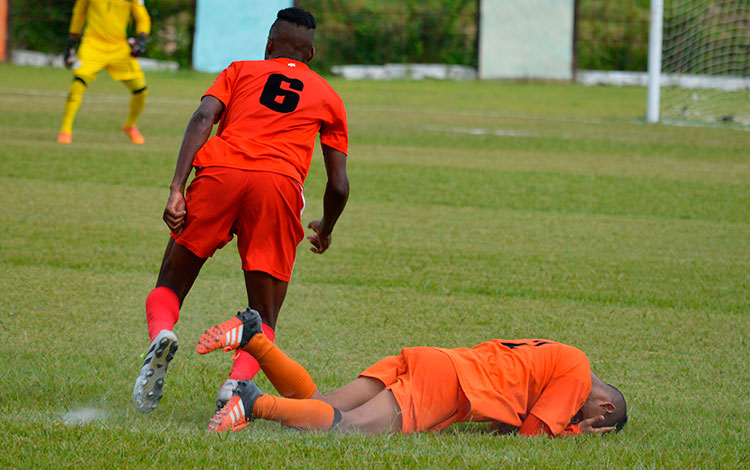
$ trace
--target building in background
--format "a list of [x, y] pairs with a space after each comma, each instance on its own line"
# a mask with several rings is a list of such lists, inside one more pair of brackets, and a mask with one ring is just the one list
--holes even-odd
[[193, 67], [197, 70], [205, 72], [219, 72], [228, 66], [234, 60], [263, 60], [268, 32], [279, 10], [293, 6], [293, 0], [265, 0], [261, 2], [252, 2], [252, 8], [248, 8], [249, 2], [245, 0], [197, 0], [195, 16], [195, 34], [193, 40]]

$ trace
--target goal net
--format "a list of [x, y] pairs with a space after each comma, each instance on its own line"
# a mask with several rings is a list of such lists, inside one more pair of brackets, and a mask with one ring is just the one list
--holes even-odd
[[733, 123], [744, 127], [750, 125], [750, 0], [664, 0], [662, 39], [662, 71], [660, 108], [662, 119], [673, 121], [716, 122]]

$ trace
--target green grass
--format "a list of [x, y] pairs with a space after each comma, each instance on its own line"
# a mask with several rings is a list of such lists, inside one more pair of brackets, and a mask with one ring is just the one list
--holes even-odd
[[[644, 89], [491, 82], [331, 82], [346, 101], [351, 127], [350, 162], [351, 196], [328, 253], [318, 257], [300, 245], [294, 276], [278, 327], [278, 343], [308, 368], [323, 392], [345, 384], [373, 362], [408, 345], [469, 346], [491, 338], [546, 337], [573, 344], [588, 352], [595, 373], [620, 387], [628, 399], [631, 421], [620, 435], [546, 440], [489, 434], [483, 425], [460, 425], [438, 434], [403, 436], [345, 436], [290, 432], [273, 423], [257, 423], [234, 436], [204, 435], [216, 392], [229, 370], [229, 355], [197, 356], [192, 346], [202, 330], [244, 307], [244, 285], [233, 242], [209, 261], [185, 303], [177, 331], [182, 345], [168, 376], [164, 398], [156, 412], [143, 417], [133, 410], [131, 390], [147, 342], [143, 303], [154, 283], [168, 231], [160, 219], [185, 124], [214, 77], [195, 73], [149, 74], [150, 99], [139, 124], [148, 141], [142, 148], [130, 145], [120, 130], [129, 98], [124, 88], [103, 75], [90, 87], [76, 121], [73, 145], [57, 145], [55, 140], [70, 76], [63, 70], [2, 67], [0, 71], [0, 352], [3, 364], [0, 382], [1, 466], [8, 468], [639, 468], [746, 468], [750, 463], [750, 347], [750, 133], [732, 128], [686, 128], [644, 124]], [[305, 222], [321, 214], [325, 171], [317, 154], [307, 182]], [[102, 419], [86, 425], [65, 425], [65, 412], [87, 407], [107, 412]]]

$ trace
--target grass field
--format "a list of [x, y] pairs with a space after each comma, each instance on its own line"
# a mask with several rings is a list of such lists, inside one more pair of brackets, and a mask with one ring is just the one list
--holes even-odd
[[[229, 354], [197, 355], [193, 346], [202, 330], [244, 307], [245, 292], [234, 242], [208, 262], [186, 302], [176, 331], [182, 344], [168, 375], [163, 401], [154, 413], [142, 417], [132, 407], [132, 386], [148, 343], [143, 303], [155, 280], [168, 231], [160, 220], [184, 127], [213, 76], [191, 73], [149, 74], [150, 100], [139, 124], [148, 143], [133, 147], [119, 129], [129, 100], [125, 88], [102, 75], [85, 96], [70, 147], [55, 142], [70, 75], [64, 70], [0, 67], [0, 396], [0, 465], [5, 468], [744, 468], [750, 467], [750, 132], [736, 129], [644, 125], [645, 89], [588, 87], [560, 84], [331, 81], [347, 103], [351, 133], [350, 162], [351, 197], [328, 252], [319, 257], [300, 245], [294, 276], [277, 330], [278, 343], [308, 368], [323, 392], [344, 384], [376, 360], [409, 345], [470, 346], [491, 338], [545, 337], [576, 345], [589, 355], [595, 374], [620, 387], [627, 397], [631, 420], [623, 433], [602, 437], [535, 439], [491, 434], [483, 424], [457, 426], [437, 435], [345, 436], [286, 431], [274, 423], [257, 423], [235, 435], [204, 435], [216, 392], [229, 370]], [[307, 206], [303, 222], [321, 216], [325, 172], [317, 154], [306, 187]], [[97, 419], [85, 425], [70, 424], [69, 413], [96, 409]], [[271, 390], [261, 373], [259, 386]]]

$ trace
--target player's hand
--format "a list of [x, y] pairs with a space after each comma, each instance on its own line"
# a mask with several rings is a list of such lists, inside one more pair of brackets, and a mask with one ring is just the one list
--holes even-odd
[[578, 424], [582, 432], [582, 433], [586, 433], [603, 434], [614, 430], [616, 427], [594, 427], [596, 424], [601, 423], [605, 419], [603, 415], [599, 415], [585, 420], [580, 421]]
[[184, 195], [181, 191], [171, 191], [163, 215], [163, 219], [171, 231], [177, 235], [183, 231], [186, 214], [186, 203]]
[[313, 220], [308, 224], [308, 228], [312, 229], [314, 233], [307, 236], [307, 238], [313, 246], [309, 249], [313, 252], [320, 254], [327, 250], [331, 243], [332, 237], [330, 233], [326, 234], [321, 233], [321, 220]]
[[139, 57], [145, 54], [146, 49], [146, 45], [150, 42], [150, 38], [146, 33], [141, 33], [135, 38], [128, 39], [131, 46], [131, 56], [135, 57]]
[[71, 68], [73, 64], [76, 51], [77, 40], [69, 39], [69, 40], [63, 53], [63, 58], [65, 68]]

